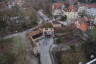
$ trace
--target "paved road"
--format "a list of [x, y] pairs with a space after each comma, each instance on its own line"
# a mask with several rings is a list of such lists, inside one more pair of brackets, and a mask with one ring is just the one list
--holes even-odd
[[52, 62], [51, 57], [49, 52], [50, 48], [50, 47], [53, 43], [53, 38], [46, 38], [42, 40], [40, 44], [41, 45], [40, 48], [40, 56], [41, 64], [52, 64]]
[[10, 38], [20, 35], [22, 36], [22, 34], [27, 34], [25, 33], [31, 32], [35, 29], [39, 27], [40, 26], [36, 26], [36, 27], [25, 30], [25, 31], [12, 34], [8, 35], [2, 38], [5, 39]]
[[44, 21], [48, 21], [49, 19], [43, 12], [43, 10], [39, 10], [37, 13], [39, 17], [40, 16]]

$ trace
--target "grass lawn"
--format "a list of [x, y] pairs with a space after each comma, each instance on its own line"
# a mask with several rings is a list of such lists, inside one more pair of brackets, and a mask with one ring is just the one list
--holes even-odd
[[16, 58], [16, 64], [26, 64], [26, 50], [24, 44], [23, 45], [24, 42], [22, 38], [23, 37], [17, 36], [15, 38], [14, 36], [13, 43], [13, 52], [16, 56], [17, 60]]
[[93, 36], [92, 37], [96, 39], [96, 29], [95, 27], [91, 33], [89, 33]]
[[51, 23], [45, 23], [47, 24], [43, 25], [43, 28], [53, 28], [53, 27]]
[[16, 58], [15, 54], [12, 52], [12, 48], [13, 48], [12, 44], [13, 40], [12, 42], [13, 38], [9, 38], [7, 39], [0, 39], [0, 64], [13, 64], [15, 62]]
[[56, 54], [57, 60], [58, 60], [58, 64], [78, 64], [80, 62], [86, 63], [87, 59], [85, 57], [84, 53], [81, 48], [77, 47], [74, 49], [76, 51], [73, 51], [73, 46], [72, 49], [66, 50], [68, 51], [63, 51]]
[[26, 64], [26, 60], [25, 59], [26, 55], [26, 51], [23, 43], [23, 39], [19, 36], [17, 36], [15, 37], [6, 39], [0, 40], [0, 64], [14, 64], [12, 63], [19, 64]]

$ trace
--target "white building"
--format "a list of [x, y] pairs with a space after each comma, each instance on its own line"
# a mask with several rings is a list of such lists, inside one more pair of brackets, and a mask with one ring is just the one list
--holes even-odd
[[80, 7], [78, 9], [78, 13], [85, 13], [87, 16], [94, 17], [95, 19], [96, 15], [96, 8], [89, 8], [85, 6]]
[[65, 12], [65, 15], [67, 15], [67, 20], [73, 20], [73, 21], [78, 18], [78, 12]]
[[43, 28], [43, 36], [46, 36], [44, 37], [49, 36], [54, 36], [54, 28]]
[[52, 13], [53, 16], [58, 16], [62, 14], [62, 13], [61, 9], [55, 9]]
[[91, 17], [96, 17], [96, 8], [91, 8], [86, 10], [86, 14], [90, 16]]

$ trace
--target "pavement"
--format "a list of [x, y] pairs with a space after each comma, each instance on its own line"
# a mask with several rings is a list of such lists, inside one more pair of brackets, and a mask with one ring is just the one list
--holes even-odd
[[49, 50], [50, 50], [50, 48], [53, 43], [53, 38], [44, 38], [40, 43], [40, 58], [41, 64], [52, 64], [52, 62]]
[[28, 29], [22, 32], [15, 33], [13, 34], [7, 35], [4, 37], [2, 37], [2, 39], [13, 38], [11, 37], [20, 36], [21, 34], [21, 37], [24, 33], [24, 35], [29, 32], [31, 32], [35, 29], [39, 27], [40, 26], [36, 26], [36, 27]]

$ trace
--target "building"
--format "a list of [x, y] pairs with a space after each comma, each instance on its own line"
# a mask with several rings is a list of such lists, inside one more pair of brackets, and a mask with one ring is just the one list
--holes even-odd
[[54, 28], [52, 24], [51, 23], [47, 23], [42, 26], [43, 34], [44, 37], [50, 37], [54, 36]]
[[56, 28], [61, 28], [62, 26], [63, 25], [55, 21], [53, 23], [53, 27]]
[[64, 3], [60, 2], [56, 2], [58, 3], [53, 3], [52, 8], [52, 15], [55, 16], [59, 16], [64, 15], [64, 10], [68, 5], [69, 7], [69, 4], [65, 2]]
[[75, 5], [71, 5], [68, 7], [68, 11], [71, 12], [76, 12], [77, 11], [77, 7]]
[[79, 0], [68, 0], [69, 4], [72, 5], [78, 1]]
[[62, 14], [61, 7], [65, 4], [58, 2], [60, 3], [53, 3], [52, 8], [52, 14], [53, 16], [57, 16]]
[[77, 2], [79, 0], [52, 0], [52, 2], [66, 2], [70, 4], [71, 5]]
[[78, 0], [79, 2], [86, 3], [96, 3], [96, 0]]
[[54, 28], [43, 28], [43, 36], [48, 38], [54, 36]]
[[67, 17], [68, 22], [76, 20], [78, 17], [78, 12], [65, 12], [65, 14]]

